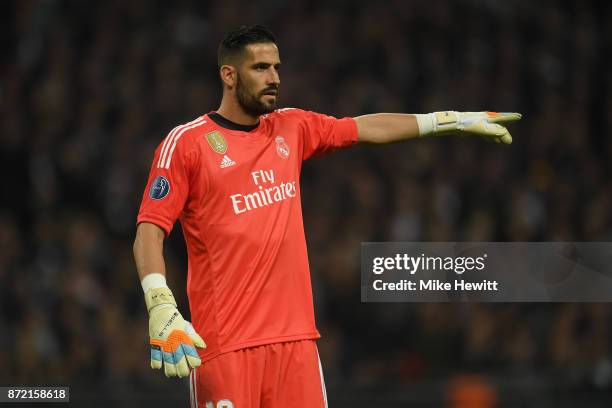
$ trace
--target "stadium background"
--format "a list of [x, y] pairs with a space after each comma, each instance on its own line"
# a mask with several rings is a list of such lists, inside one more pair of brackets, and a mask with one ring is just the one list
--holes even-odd
[[[241, 3], [233, 1], [3, 1], [0, 106], [2, 182], [0, 222], [0, 385], [70, 384], [76, 405], [156, 406], [187, 401], [187, 381], [170, 380], [148, 368], [146, 311], [131, 254], [135, 217], [155, 146], [173, 126], [216, 108], [221, 96], [216, 70], [216, 45], [225, 32], [243, 23], [264, 23], [277, 34], [283, 62], [281, 104], [342, 116], [379, 112], [417, 112], [492, 109], [523, 112], [523, 120], [510, 127], [516, 142], [510, 147], [486, 144], [480, 140], [444, 138], [382, 147], [361, 146], [306, 163], [302, 181], [303, 203], [319, 325], [324, 337], [319, 343], [332, 407], [608, 407], [612, 399], [611, 304], [359, 304], [359, 250], [361, 241], [423, 240], [444, 241], [609, 240], [612, 236], [612, 61], [612, 8], [607, 2], [495, 1], [277, 1]], [[175, 229], [166, 250], [171, 285], [187, 315], [184, 293], [185, 255], [179, 227]]]

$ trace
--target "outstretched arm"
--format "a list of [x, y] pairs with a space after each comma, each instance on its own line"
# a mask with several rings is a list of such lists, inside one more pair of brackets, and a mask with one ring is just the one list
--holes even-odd
[[359, 142], [378, 143], [391, 143], [424, 136], [451, 134], [470, 134], [488, 137], [498, 143], [512, 144], [512, 137], [506, 128], [498, 123], [514, 121], [521, 119], [521, 113], [475, 112], [464, 112], [446, 111], [426, 114], [406, 114], [382, 113], [359, 116], [354, 118], [357, 124]]
[[384, 113], [378, 113], [359, 116], [354, 118], [357, 124], [359, 142], [376, 143], [391, 143], [419, 137], [419, 130], [416, 115], [408, 114]]

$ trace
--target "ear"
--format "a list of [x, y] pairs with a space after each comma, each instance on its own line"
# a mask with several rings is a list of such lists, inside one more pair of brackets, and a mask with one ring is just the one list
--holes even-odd
[[237, 74], [235, 66], [230, 65], [222, 65], [220, 69], [220, 78], [224, 85], [231, 89], [236, 85], [237, 78]]

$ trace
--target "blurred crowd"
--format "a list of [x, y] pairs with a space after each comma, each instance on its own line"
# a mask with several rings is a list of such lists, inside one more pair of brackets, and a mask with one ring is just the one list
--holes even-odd
[[[367, 386], [451, 378], [462, 373], [480, 373], [488, 378], [540, 376], [573, 389], [612, 390], [611, 304], [360, 304], [360, 241], [609, 241], [612, 237], [612, 6], [599, 2], [497, 1], [282, 1], [250, 2], [148, 1], [23, 0], [4, 3], [3, 52], [0, 68], [0, 162], [3, 168], [0, 225], [0, 384], [82, 384], [129, 392], [174, 386], [148, 367], [147, 316], [132, 256], [135, 220], [155, 147], [172, 127], [217, 108], [221, 95], [216, 66], [216, 47], [225, 32], [242, 24], [264, 23], [277, 35], [282, 58], [281, 104], [341, 116], [381, 112], [432, 112], [440, 109], [522, 111], [524, 120], [510, 126], [515, 142], [509, 148], [474, 139], [440, 138], [379, 147], [359, 146], [306, 163], [302, 176], [303, 205], [319, 327], [324, 338], [318, 343], [328, 381]], [[170, 282], [184, 313], [185, 252], [178, 226], [168, 241], [166, 253]]]

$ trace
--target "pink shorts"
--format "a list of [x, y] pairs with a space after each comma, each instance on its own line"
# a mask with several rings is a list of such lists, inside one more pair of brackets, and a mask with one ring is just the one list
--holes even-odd
[[192, 371], [190, 377], [190, 407], [206, 408], [327, 408], [327, 402], [324, 381], [315, 340], [304, 340], [291, 342], [277, 343], [243, 349], [223, 354], [208, 361]]

